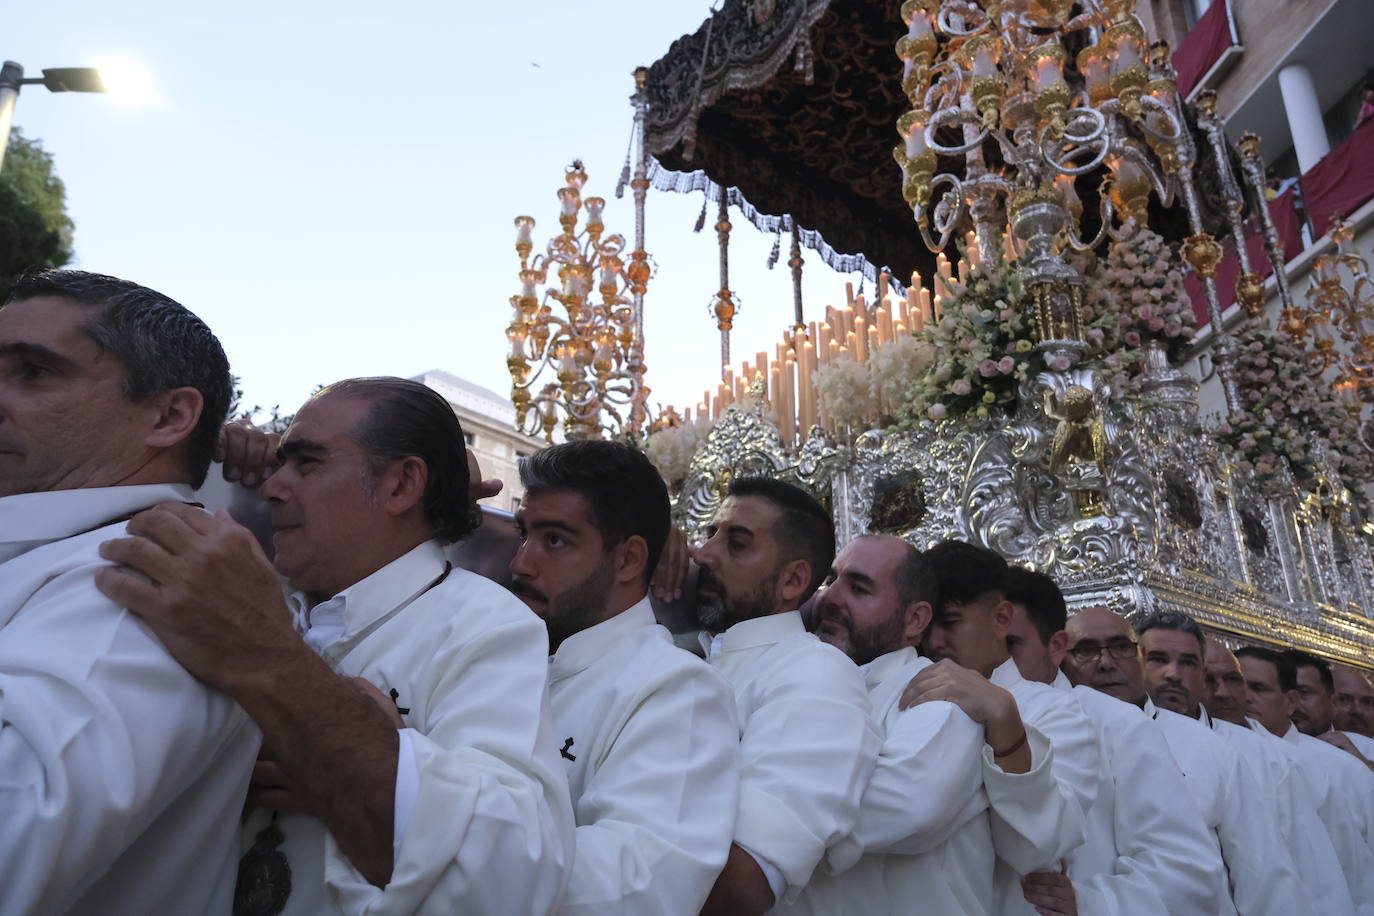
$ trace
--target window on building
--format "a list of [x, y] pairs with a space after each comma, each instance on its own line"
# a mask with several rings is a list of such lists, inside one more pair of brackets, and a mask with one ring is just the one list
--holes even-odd
[[1213, 0], [1184, 0], [1183, 4], [1187, 28], [1191, 29], [1212, 4]]
[[464, 437], [466, 445], [470, 447], [475, 446], [476, 442], [476, 438], [474, 433], [464, 430]]

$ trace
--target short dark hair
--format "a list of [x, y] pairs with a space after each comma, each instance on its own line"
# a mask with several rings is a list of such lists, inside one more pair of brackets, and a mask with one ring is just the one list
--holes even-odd
[[1043, 643], [1048, 644], [1054, 634], [1066, 628], [1068, 615], [1066, 603], [1061, 591], [1052, 578], [1047, 575], [1017, 566], [1009, 566], [1007, 578], [1006, 599], [1025, 608], [1029, 619]]
[[352, 435], [378, 474], [390, 463], [409, 457], [418, 457], [426, 464], [428, 476], [422, 502], [423, 513], [434, 538], [445, 543], [457, 541], [474, 529], [480, 520], [480, 512], [470, 499], [465, 436], [451, 405], [436, 391], [418, 382], [395, 377], [369, 377], [344, 380], [322, 388], [311, 400], [333, 395], [359, 398], [369, 402], [369, 411]]
[[1234, 653], [1238, 659], [1251, 658], [1273, 664], [1276, 670], [1279, 687], [1285, 692], [1296, 689], [1296, 679], [1295, 670], [1291, 661], [1284, 654], [1269, 648], [1260, 646], [1246, 646], [1238, 649]]
[[991, 592], [1005, 598], [1008, 590], [1009, 568], [1005, 560], [993, 551], [958, 540], [944, 540], [925, 551], [925, 555], [935, 574], [938, 600], [935, 610], [939, 613], [949, 606], [968, 604]]
[[671, 524], [671, 508], [666, 485], [648, 458], [635, 448], [613, 441], [582, 439], [546, 447], [519, 461], [519, 475], [526, 494], [554, 491], [568, 491], [580, 494], [589, 503], [592, 522], [600, 534], [607, 550], [634, 535], [642, 536], [648, 549], [644, 578], [652, 576], [667, 539]]
[[1293, 648], [1284, 650], [1281, 654], [1293, 668], [1296, 683], [1296, 669], [1307, 667], [1314, 668], [1318, 673], [1322, 683], [1328, 694], [1334, 693], [1334, 680], [1329, 663], [1322, 659], [1305, 651]]
[[1197, 622], [1190, 616], [1181, 612], [1167, 611], [1156, 611], [1141, 616], [1131, 621], [1138, 637], [1143, 637], [1144, 633], [1152, 629], [1157, 629], [1183, 632], [1194, 637], [1198, 643], [1200, 652], [1205, 653], [1205, 635]]
[[812, 495], [800, 487], [772, 478], [757, 476], [735, 478], [728, 487], [727, 497], [758, 497], [771, 503], [779, 510], [780, 516], [772, 534], [779, 545], [782, 562], [805, 559], [811, 565], [812, 579], [800, 600], [806, 601], [827, 578], [835, 556], [835, 538], [833, 522], [829, 514]]
[[124, 397], [135, 403], [176, 388], [195, 388], [204, 401], [198, 421], [186, 441], [186, 467], [194, 487], [203, 485], [220, 432], [228, 414], [232, 391], [229, 363], [220, 342], [201, 319], [168, 296], [124, 279], [78, 270], [49, 270], [21, 277], [11, 289], [4, 305], [44, 296], [58, 297], [96, 310], [83, 329], [96, 344], [119, 359], [125, 370]]
[[920, 602], [935, 603], [935, 581], [929, 564], [923, 554], [910, 543], [890, 535], [869, 533], [860, 536], [854, 540], [874, 539], [885, 540], [894, 539], [900, 541], [904, 548], [902, 557], [894, 571], [894, 583], [898, 599], [903, 606]]

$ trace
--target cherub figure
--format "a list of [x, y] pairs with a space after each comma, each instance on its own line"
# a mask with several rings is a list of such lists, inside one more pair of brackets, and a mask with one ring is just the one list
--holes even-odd
[[1049, 471], [1056, 474], [1065, 464], [1092, 463], [1105, 475], [1108, 444], [1104, 425], [1095, 408], [1092, 391], [1080, 385], [1069, 385], [1062, 399], [1062, 412], [1056, 409], [1054, 392], [1046, 392], [1045, 414], [1058, 422], [1049, 453]]

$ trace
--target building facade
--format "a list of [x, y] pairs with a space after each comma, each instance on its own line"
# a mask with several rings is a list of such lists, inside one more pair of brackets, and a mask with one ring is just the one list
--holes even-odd
[[484, 507], [509, 512], [515, 511], [523, 494], [519, 481], [517, 460], [531, 454], [545, 444], [542, 440], [522, 434], [515, 429], [515, 409], [509, 398], [442, 370], [434, 369], [413, 378], [436, 391], [451, 404], [461, 423], [468, 445], [477, 457], [484, 477], [501, 479], [505, 486], [501, 493], [480, 502]]

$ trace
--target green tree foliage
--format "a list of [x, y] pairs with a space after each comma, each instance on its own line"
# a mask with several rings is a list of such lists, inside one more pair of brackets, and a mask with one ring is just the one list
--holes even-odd
[[3, 164], [0, 168], [0, 302], [4, 299], [15, 280], [26, 271], [64, 266], [72, 259], [74, 223], [66, 212], [64, 183], [55, 175], [52, 155], [44, 150], [39, 141], [26, 138], [16, 127], [12, 132]]

